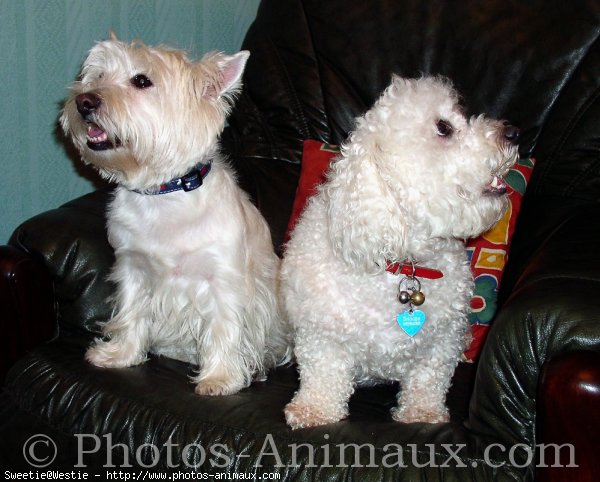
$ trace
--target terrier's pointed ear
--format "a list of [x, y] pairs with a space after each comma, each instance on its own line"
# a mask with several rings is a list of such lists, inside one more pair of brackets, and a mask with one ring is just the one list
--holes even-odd
[[241, 78], [250, 54], [250, 51], [239, 51], [237, 54], [227, 57], [222, 65], [222, 75], [223, 81], [221, 87], [222, 89], [221, 94], [238, 88], [241, 83]]
[[204, 95], [212, 97], [219, 97], [226, 94], [235, 95], [241, 86], [241, 79], [245, 66], [250, 54], [248, 51], [241, 51], [233, 55], [225, 55], [219, 54], [217, 58], [217, 72], [215, 78], [211, 84], [207, 86]]
[[112, 29], [109, 29], [108, 35], [109, 33], [109, 39], [113, 41], [118, 41], [117, 35], [115, 33]]

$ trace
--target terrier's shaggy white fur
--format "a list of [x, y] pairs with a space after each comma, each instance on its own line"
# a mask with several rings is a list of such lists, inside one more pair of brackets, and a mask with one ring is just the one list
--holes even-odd
[[[103, 176], [119, 183], [108, 209], [108, 236], [117, 258], [110, 278], [116, 285], [114, 317], [102, 328], [107, 340], [98, 339], [86, 354], [86, 360], [100, 367], [125, 367], [145, 362], [148, 351], [199, 365], [199, 374], [194, 378], [197, 394], [214, 395], [235, 393], [285, 357], [289, 350], [285, 327], [278, 309], [276, 289], [279, 261], [273, 250], [269, 228], [257, 209], [237, 185], [233, 173], [219, 152], [218, 140], [233, 98], [241, 86], [241, 77], [249, 52], [240, 52], [231, 56], [218, 53], [207, 54], [201, 61], [191, 62], [183, 52], [165, 47], [152, 48], [140, 43], [123, 43], [114, 38], [96, 44], [83, 64], [80, 80], [73, 84], [61, 117], [62, 126], [80, 152], [84, 161], [95, 166]], [[199, 163], [211, 167], [200, 188], [152, 195], [164, 183], [184, 175]]]
[[[459, 107], [457, 95], [448, 81], [437, 77], [412, 80], [395, 77], [373, 108], [358, 120], [357, 127], [330, 168], [326, 180], [304, 210], [286, 248], [282, 271], [282, 292], [295, 334], [295, 352], [299, 366], [301, 386], [285, 410], [287, 422], [293, 429], [335, 422], [348, 415], [348, 401], [356, 384], [385, 380], [399, 380], [402, 386], [392, 418], [404, 422], [440, 422], [448, 419], [445, 397], [453, 373], [467, 340], [467, 317], [473, 284], [463, 240], [483, 233], [499, 220], [508, 203], [501, 176], [516, 162], [518, 129], [480, 116], [467, 119]], [[420, 279], [426, 299], [421, 307], [427, 319], [420, 331], [411, 338], [397, 324], [396, 317], [410, 308], [397, 300], [400, 277], [386, 271], [387, 262], [408, 262], [442, 271], [442, 279]]]

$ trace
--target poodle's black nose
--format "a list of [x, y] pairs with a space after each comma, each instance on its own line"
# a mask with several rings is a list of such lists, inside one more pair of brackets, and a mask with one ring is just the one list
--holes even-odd
[[101, 98], [97, 94], [91, 93], [84, 93], [86, 94], [81, 94], [76, 97], [76, 103], [78, 111], [85, 120], [88, 116], [99, 108], [102, 102]]
[[517, 127], [510, 125], [506, 125], [505, 127], [504, 125], [503, 135], [506, 140], [513, 144], [517, 144], [519, 140], [520, 136], [520, 129]]

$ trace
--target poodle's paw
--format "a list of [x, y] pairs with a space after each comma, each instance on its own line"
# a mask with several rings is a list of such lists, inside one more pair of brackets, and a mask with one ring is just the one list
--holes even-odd
[[145, 361], [145, 355], [137, 352], [129, 343], [121, 343], [114, 341], [107, 341], [97, 340], [87, 351], [84, 358], [90, 363], [96, 366], [104, 368], [122, 368], [137, 365]]
[[407, 407], [397, 407], [392, 410], [392, 417], [395, 421], [405, 423], [415, 423], [419, 422], [424, 423], [444, 423], [450, 420], [448, 411], [446, 407], [443, 406], [439, 408]]
[[340, 421], [348, 415], [347, 410], [323, 410], [323, 407], [315, 406], [296, 401], [292, 401], [286, 406], [284, 411], [287, 424], [293, 429], [305, 428], [323, 425]]
[[230, 395], [238, 392], [247, 385], [242, 381], [230, 378], [222, 377], [214, 377], [207, 377], [198, 382], [195, 389], [195, 393], [199, 395], [215, 396], [226, 395]]

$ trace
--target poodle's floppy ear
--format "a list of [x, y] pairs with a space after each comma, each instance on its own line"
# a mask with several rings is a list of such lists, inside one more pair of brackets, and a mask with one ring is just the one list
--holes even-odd
[[330, 238], [335, 255], [354, 267], [368, 271], [374, 271], [386, 267], [386, 261], [399, 261], [405, 259], [406, 239], [406, 216], [397, 192], [393, 192], [381, 175], [376, 162], [371, 159], [349, 160], [347, 156], [343, 156], [332, 164], [328, 184], [324, 187], [329, 199], [328, 214]]

